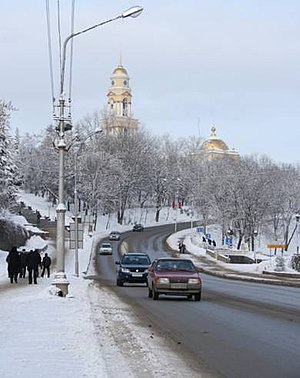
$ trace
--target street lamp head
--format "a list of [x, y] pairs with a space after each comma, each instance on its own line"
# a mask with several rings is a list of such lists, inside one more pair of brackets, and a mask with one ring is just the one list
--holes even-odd
[[138, 6], [134, 6], [130, 8], [129, 9], [122, 13], [121, 17], [124, 18], [131, 17], [135, 18], [137, 17], [142, 13], [143, 9], [142, 7]]

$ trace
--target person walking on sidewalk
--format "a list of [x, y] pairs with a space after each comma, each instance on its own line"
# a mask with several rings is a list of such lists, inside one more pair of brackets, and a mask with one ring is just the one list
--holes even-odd
[[39, 267], [41, 264], [41, 259], [39, 251], [36, 248], [35, 250], [31, 250], [28, 256], [27, 262], [27, 266], [29, 275], [28, 274], [29, 284], [32, 284], [32, 277], [34, 281], [34, 284], [37, 284], [38, 271]]
[[6, 259], [6, 261], [8, 264], [8, 275], [10, 279], [10, 282], [13, 283], [13, 282], [17, 283], [18, 274], [20, 273], [21, 265], [21, 259], [16, 247], [12, 247]]
[[26, 276], [27, 260], [28, 254], [24, 248], [23, 250], [20, 254], [21, 265], [20, 274], [20, 278], [25, 278]]
[[48, 279], [50, 277], [50, 273], [51, 259], [46, 252], [45, 255], [42, 261], [42, 265], [43, 269], [41, 275], [41, 277], [43, 277], [45, 273], [45, 270], [47, 270]]

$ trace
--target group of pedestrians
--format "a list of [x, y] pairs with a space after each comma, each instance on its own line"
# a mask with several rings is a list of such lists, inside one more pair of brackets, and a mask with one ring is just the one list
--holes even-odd
[[208, 238], [206, 239], [203, 235], [202, 240], [204, 243], [208, 243], [209, 245], [210, 246], [214, 246], [212, 247], [216, 248], [216, 244], [215, 240], [212, 240]]
[[42, 260], [38, 249], [32, 250], [28, 253], [24, 251], [18, 252], [17, 248], [13, 247], [10, 251], [6, 259], [8, 266], [8, 275], [11, 283], [18, 283], [18, 275], [21, 279], [26, 277], [26, 269], [28, 272], [28, 284], [33, 284], [31, 283], [37, 284], [37, 279], [39, 276], [39, 269], [42, 268], [41, 278], [45, 275], [46, 271], [49, 278], [50, 276], [51, 259], [46, 252]]

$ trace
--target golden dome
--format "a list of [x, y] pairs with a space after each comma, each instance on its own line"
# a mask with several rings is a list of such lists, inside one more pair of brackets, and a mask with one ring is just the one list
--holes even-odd
[[121, 65], [118, 65], [113, 72], [113, 75], [124, 75], [128, 76], [127, 70]]
[[217, 128], [213, 127], [211, 129], [211, 134], [210, 138], [205, 141], [204, 142], [200, 148], [201, 150], [210, 151], [214, 150], [215, 151], [228, 151], [229, 149], [225, 142], [220, 139], [217, 138], [216, 133], [216, 129]]

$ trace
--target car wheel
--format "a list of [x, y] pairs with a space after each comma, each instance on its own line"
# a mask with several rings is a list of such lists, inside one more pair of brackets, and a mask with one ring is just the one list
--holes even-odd
[[154, 300], [158, 300], [159, 296], [159, 293], [154, 289], [156, 288], [152, 287], [152, 299]]
[[195, 302], [196, 301], [200, 301], [201, 299], [201, 290], [200, 292], [194, 295]]
[[151, 298], [152, 298], [152, 294], [153, 294], [151, 289], [148, 287], [148, 297]]
[[190, 293], [187, 297], [188, 300], [191, 300], [192, 299], [192, 295]]
[[118, 286], [122, 287], [124, 284], [121, 280], [117, 279], [117, 286]]

